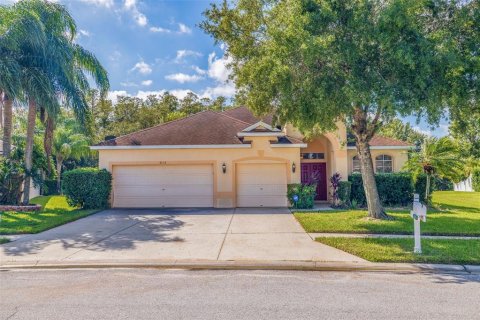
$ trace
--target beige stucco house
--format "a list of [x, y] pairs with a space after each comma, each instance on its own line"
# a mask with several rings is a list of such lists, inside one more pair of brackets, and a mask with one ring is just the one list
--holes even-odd
[[[113, 176], [113, 188], [111, 199], [112, 207], [215, 207], [219, 208], [242, 207], [280, 207], [288, 205], [286, 196], [287, 184], [312, 181], [314, 175], [318, 181], [316, 201], [329, 201], [328, 178], [337, 171], [345, 180], [350, 172], [359, 170], [355, 147], [347, 144], [347, 135], [345, 126], [339, 122], [337, 132], [328, 133], [308, 141], [296, 130], [288, 124], [282, 128], [271, 126], [272, 117], [257, 118], [244, 106], [222, 112], [205, 111], [177, 120], [102, 142], [91, 148], [99, 151], [99, 166], [111, 172]], [[400, 170], [407, 158], [407, 151], [411, 146], [401, 141], [382, 137], [374, 137], [371, 142], [372, 153], [375, 159], [375, 167], [378, 172], [395, 172]]]

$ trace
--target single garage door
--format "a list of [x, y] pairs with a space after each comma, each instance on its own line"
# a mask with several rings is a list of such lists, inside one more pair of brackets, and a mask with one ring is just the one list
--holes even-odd
[[282, 164], [270, 163], [272, 164], [241, 164], [237, 165], [237, 207], [287, 207], [287, 200], [286, 196], [287, 190], [286, 165]]
[[139, 208], [158, 207], [213, 207], [213, 173], [211, 165], [151, 165], [147, 166], [113, 166], [114, 190], [114, 207], [133, 207]]

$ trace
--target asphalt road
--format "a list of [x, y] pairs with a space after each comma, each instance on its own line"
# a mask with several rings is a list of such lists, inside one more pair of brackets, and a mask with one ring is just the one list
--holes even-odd
[[91, 270], [0, 271], [0, 319], [156, 319], [343, 319], [480, 319], [480, 275], [427, 275], [423, 274], [407, 275], [380, 273], [330, 272], [250, 271], [203, 271], [124, 269]]

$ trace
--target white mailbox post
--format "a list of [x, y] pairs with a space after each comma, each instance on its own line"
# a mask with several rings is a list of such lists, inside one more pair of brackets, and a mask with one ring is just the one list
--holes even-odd
[[422, 253], [421, 246], [420, 223], [420, 221], [426, 222], [427, 207], [420, 203], [418, 194], [414, 194], [413, 210], [411, 212], [411, 216], [414, 220], [414, 238], [415, 240], [414, 253]]

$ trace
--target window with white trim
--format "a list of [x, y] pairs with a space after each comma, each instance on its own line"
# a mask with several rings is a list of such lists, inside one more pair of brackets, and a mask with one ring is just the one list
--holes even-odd
[[387, 155], [380, 155], [375, 158], [375, 165], [376, 173], [389, 173], [393, 172], [393, 161], [391, 156]]
[[361, 172], [360, 165], [360, 161], [357, 155], [352, 158], [352, 172], [356, 173], [360, 173]]

